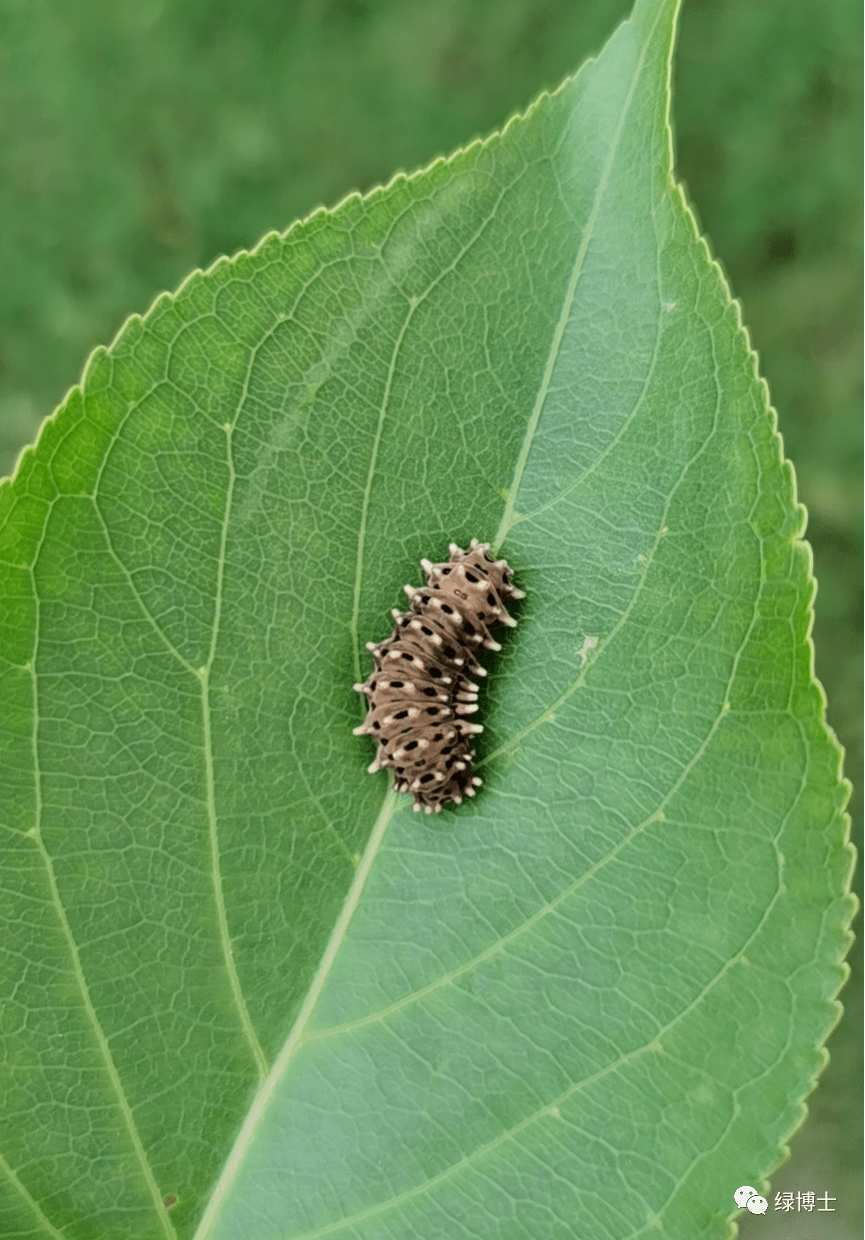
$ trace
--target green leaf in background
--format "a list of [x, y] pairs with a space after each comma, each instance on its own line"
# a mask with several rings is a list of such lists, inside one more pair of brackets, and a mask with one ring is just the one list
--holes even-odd
[[[810, 662], [812, 580], [801, 511], [740, 317], [673, 180], [667, 115], [674, 0], [642, 0], [596, 61], [489, 141], [305, 222], [190, 280], [92, 357], [86, 374], [2, 491], [4, 801], [2, 1196], [3, 1236], [245, 1238], [696, 1237], [728, 1237], [739, 1184], [766, 1185], [825, 1057], [820, 1047], [835, 1019], [851, 910], [844, 785]], [[474, 537], [494, 540], [529, 596], [486, 687], [481, 796], [437, 821], [421, 821], [364, 769], [372, 752], [351, 730], [364, 710], [350, 686], [369, 669], [363, 642], [384, 636], [403, 582], [419, 580], [418, 559]]]

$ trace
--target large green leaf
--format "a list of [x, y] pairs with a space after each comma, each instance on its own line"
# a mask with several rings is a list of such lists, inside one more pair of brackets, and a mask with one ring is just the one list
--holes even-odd
[[[737, 1185], [762, 1183], [800, 1117], [834, 1019], [851, 907], [839, 753], [826, 728], [808, 640], [813, 582], [792, 480], [739, 315], [672, 178], [667, 108], [675, 0], [642, 0], [596, 61], [493, 138], [363, 198], [355, 197], [190, 280], [92, 357], [86, 374], [3, 489], [4, 1039], [1, 1233], [8, 1236], [274, 1238], [728, 1236]], [[495, 541], [528, 595], [486, 690], [481, 796], [430, 823], [364, 773], [369, 742], [351, 734], [363, 708], [350, 686], [369, 669], [363, 641], [384, 637], [403, 582], [419, 580], [416, 560], [474, 536]]]

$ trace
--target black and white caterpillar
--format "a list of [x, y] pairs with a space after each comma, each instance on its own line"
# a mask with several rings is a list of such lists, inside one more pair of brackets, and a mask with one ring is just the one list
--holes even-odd
[[525, 594], [513, 586], [508, 562], [491, 558], [488, 545], [473, 540], [468, 552], [451, 543], [449, 561], [436, 565], [425, 559], [420, 562], [427, 575], [425, 587], [404, 586], [411, 608], [405, 613], [392, 610], [396, 625], [392, 636], [380, 643], [367, 643], [376, 664], [367, 682], [353, 687], [366, 696], [369, 712], [354, 734], [374, 736], [379, 750], [368, 770], [393, 769], [395, 790], [414, 794], [414, 811], [440, 812], [444, 803], [461, 803], [463, 796], [474, 796], [482, 781], [472, 775], [472, 737], [484, 729], [464, 717], [477, 712], [478, 686], [468, 677], [487, 675], [476, 659], [478, 649], [500, 650], [488, 627], [498, 624], [516, 626], [504, 604]]

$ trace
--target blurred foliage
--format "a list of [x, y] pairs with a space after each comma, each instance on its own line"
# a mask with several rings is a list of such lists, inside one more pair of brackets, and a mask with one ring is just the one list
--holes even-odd
[[[78, 0], [0, 0], [0, 472], [10, 472], [17, 453], [80, 373], [90, 348], [111, 338], [124, 319], [189, 273], [355, 188], [363, 189], [466, 143], [559, 81], [603, 42], [628, 9], [627, 0], [257, 0], [236, 6], [225, 0]], [[855, 824], [861, 824], [861, 241], [860, 4], [831, 0], [817, 11], [781, 0], [685, 0], [675, 70], [674, 116], [680, 176], [742, 305], [810, 516], [809, 531], [820, 589], [816, 604], [817, 669], [829, 696], [829, 718], [847, 749]], [[772, 1180], [772, 1190], [828, 1191], [838, 1202], [825, 1236], [861, 1236], [861, 950], [855, 950], [844, 1020], [830, 1043], [833, 1056], [789, 1162]], [[742, 1235], [803, 1236], [813, 1217], [773, 1213], [742, 1221]]]

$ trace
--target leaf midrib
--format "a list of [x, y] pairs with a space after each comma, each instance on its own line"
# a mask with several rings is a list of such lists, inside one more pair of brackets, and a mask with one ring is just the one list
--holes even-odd
[[660, 8], [641, 50], [629, 88], [624, 100], [606, 159], [598, 183], [594, 200], [574, 262], [559, 317], [554, 330], [535, 400], [514, 470], [513, 478], [499, 527], [492, 544], [493, 553], [498, 553], [508, 533], [518, 519], [515, 513], [515, 506], [536, 432], [547, 398], [588, 251], [625, 124], [642, 71], [644, 61], [655, 29], [660, 21], [662, 13]]
[[[373, 862], [382, 845], [389, 822], [397, 806], [395, 792], [389, 790], [354, 881], [297, 1021], [248, 1115], [198, 1229], [195, 1240], [205, 1240], [220, 1214], [222, 1203], [249, 1149], [256, 1129], [296, 1051], [309, 1040], [304, 1031], [315, 1008], [357, 906]], [[614, 132], [585, 231], [576, 255], [565, 296], [547, 356], [542, 378], [516, 463], [512, 483], [494, 546], [498, 549], [515, 520], [513, 511], [558, 358], [588, 249], [650, 40], [645, 41]], [[422, 297], [412, 298], [393, 346], [375, 430], [361, 506], [350, 629], [356, 679], [360, 680], [359, 616], [370, 505], [381, 443], [390, 409], [392, 389], [402, 345], [418, 306], [474, 245], [494, 215], [509, 186], [502, 189], [492, 210], [452, 262], [431, 281]], [[579, 676], [567, 696], [582, 682]], [[327, 1235], [331, 1228], [310, 1235]]]
[[266, 1112], [298, 1048], [304, 1044], [306, 1026], [314, 1011], [362, 895], [367, 880], [382, 844], [391, 819], [398, 806], [397, 795], [392, 789], [387, 794], [341, 911], [324, 952], [318, 969], [293, 1027], [268, 1076], [257, 1093], [196, 1231], [194, 1240], [206, 1240], [217, 1221], [229, 1189], [241, 1166], [250, 1147], [259, 1123]]

